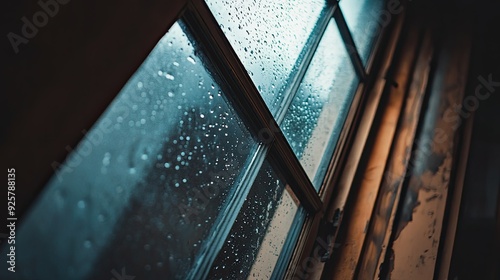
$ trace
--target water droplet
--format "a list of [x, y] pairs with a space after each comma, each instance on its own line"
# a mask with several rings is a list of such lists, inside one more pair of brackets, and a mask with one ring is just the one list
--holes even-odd
[[85, 248], [91, 248], [92, 244], [90, 240], [88, 240], [84, 241], [84, 244], [83, 244]]
[[131, 174], [135, 174], [136, 173], [136, 169], [132, 167], [132, 168], [129, 169], [129, 173]]
[[142, 154], [141, 157], [142, 160], [147, 160], [148, 159], [148, 155], [146, 154]]
[[195, 59], [191, 56], [188, 56], [187, 59], [190, 63], [195, 64], [196, 64], [196, 63]]
[[205, 115], [204, 114], [200, 114], [201, 119], [202, 118], [205, 118]]
[[164, 165], [165, 168], [169, 168], [171, 166], [170, 163], [166, 162]]
[[83, 209], [86, 207], [86, 204], [84, 200], [79, 200], [77, 204], [78, 208]]
[[102, 163], [104, 166], [108, 166], [110, 164], [110, 160], [111, 156], [109, 152], [106, 152], [102, 161]]
[[170, 80], [174, 80], [176, 78], [174, 76], [168, 73], [165, 74], [165, 78], [166, 78]]

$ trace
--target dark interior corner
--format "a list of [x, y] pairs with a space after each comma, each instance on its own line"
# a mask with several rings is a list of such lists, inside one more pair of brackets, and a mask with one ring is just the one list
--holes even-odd
[[500, 202], [499, 198], [500, 180], [499, 175], [500, 165], [498, 161], [499, 157], [500, 134], [499, 120], [500, 96], [498, 91], [500, 72], [500, 36], [494, 35], [500, 24], [500, 18], [497, 13], [500, 6], [499, 1], [480, 1], [474, 3], [475, 23], [473, 30], [473, 39], [467, 95], [472, 95], [482, 79], [489, 79], [495, 81], [490, 89], [491, 95], [479, 104], [474, 116], [469, 158], [465, 175], [464, 187], [460, 210], [460, 216], [458, 225], [455, 245], [450, 270], [449, 279], [499, 279], [500, 275], [499, 267], [500, 261], [499, 249], [500, 231]]

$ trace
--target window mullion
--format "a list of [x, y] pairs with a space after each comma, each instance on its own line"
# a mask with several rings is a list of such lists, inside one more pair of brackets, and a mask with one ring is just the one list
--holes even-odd
[[226, 85], [232, 89], [227, 96], [240, 116], [262, 143], [267, 144], [272, 143], [270, 154], [272, 163], [285, 177], [301, 203], [308, 212], [315, 212], [322, 209], [322, 203], [311, 182], [292, 150], [270, 111], [240, 60], [204, 1], [192, 1], [184, 16], [187, 25], [191, 27], [191, 32], [204, 48], [207, 58], [221, 72], [218, 78], [222, 80], [222, 84]]
[[343, 39], [350, 57], [351, 61], [352, 62], [356, 72], [361, 81], [364, 81], [367, 75], [361, 58], [351, 33], [348, 27], [343, 14], [339, 6], [337, 5], [333, 14], [341, 35], [342, 39]]
[[303, 79], [325, 32], [332, 15], [333, 17], [334, 6], [329, 5], [324, 8], [320, 17], [300, 54], [296, 68], [297, 70], [292, 73], [288, 83], [284, 91], [284, 97], [275, 118], [277, 123], [281, 124], [285, 117]]
[[252, 186], [265, 160], [268, 148], [268, 146], [260, 145], [257, 148], [251, 151], [252, 156], [249, 158], [249, 162], [246, 169], [242, 173], [239, 178], [237, 187], [234, 191], [233, 196], [229, 198], [230, 202], [221, 213], [218, 218], [215, 228], [207, 239], [205, 246], [200, 253], [200, 260], [190, 272], [187, 279], [206, 279], [208, 276], [213, 263], [216, 259], [219, 252], [223, 246], [239, 213]]

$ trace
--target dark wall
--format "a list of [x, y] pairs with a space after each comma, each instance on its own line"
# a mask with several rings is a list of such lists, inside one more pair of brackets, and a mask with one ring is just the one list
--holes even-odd
[[[492, 81], [489, 96], [477, 104], [477, 109], [466, 113], [474, 113], [474, 120], [471, 144], [465, 179], [458, 226], [449, 278], [457, 279], [500, 279], [500, 272], [498, 268], [500, 263], [499, 199], [500, 191], [500, 34], [498, 30], [500, 26], [500, 1], [476, 1], [475, 9], [471, 11], [475, 19], [473, 47], [467, 92], [465, 96], [474, 96], [476, 87], [482, 84], [480, 78]], [[481, 92], [486, 95], [487, 91], [485, 85]]]
[[[4, 2], [1, 11], [1, 53], [0, 66], [1, 72], [0, 107], [0, 152], [2, 160], [2, 170], [16, 168], [17, 194], [17, 215], [22, 213], [54, 171], [53, 163], [62, 161], [68, 153], [68, 147], [74, 147], [83, 136], [82, 130], [88, 130], [161, 37], [179, 16], [187, 0], [121, 0], [100, 1], [94, 0], [35, 0]], [[42, 7], [40, 3], [50, 3], [48, 10]]]

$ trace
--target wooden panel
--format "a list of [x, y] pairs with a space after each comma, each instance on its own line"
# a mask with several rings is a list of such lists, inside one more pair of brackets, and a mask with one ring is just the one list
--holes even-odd
[[392, 264], [386, 264], [393, 268], [388, 278], [393, 279], [433, 279], [435, 272], [437, 258], [450, 180], [455, 159], [455, 145], [457, 133], [456, 123], [459, 118], [458, 113], [453, 110], [454, 106], [461, 103], [467, 78], [470, 43], [466, 30], [453, 26], [453, 32], [448, 30], [438, 59], [436, 71], [431, 89], [429, 101], [414, 160], [412, 159], [413, 171], [409, 179], [408, 190], [406, 194], [393, 246]]
[[451, 262], [458, 224], [460, 208], [461, 204], [468, 159], [469, 159], [469, 154], [471, 142], [473, 126], [474, 114], [469, 118], [466, 122], [462, 139], [460, 146], [460, 156], [458, 164], [457, 164], [454, 188], [453, 193], [453, 197], [450, 197], [451, 203], [448, 218], [448, 224], [446, 230], [446, 235], [443, 241], [443, 245], [440, 254], [441, 254], [440, 267], [438, 279], [448, 279]]
[[370, 226], [358, 275], [358, 278], [365, 279], [378, 278], [380, 264], [384, 261], [390, 238], [403, 184], [406, 177], [419, 118], [420, 118], [422, 104], [424, 100], [431, 66], [431, 61], [433, 50], [433, 46], [431, 38], [431, 33], [429, 31], [425, 33], [410, 85], [398, 128], [391, 151], [391, 155], [385, 171], [377, 202], [376, 208], [371, 219]]
[[399, 117], [401, 113], [412, 71], [418, 43], [418, 29], [413, 28], [407, 31], [409, 35], [402, 48], [402, 52], [399, 57], [401, 62], [394, 69], [393, 83], [388, 89], [388, 98], [382, 112], [380, 119], [380, 124], [373, 139], [373, 145], [365, 166], [362, 167], [358, 174], [362, 177], [359, 182], [355, 184], [356, 191], [354, 203], [350, 208], [344, 219], [349, 219], [349, 223], [345, 229], [343, 235], [345, 238], [341, 240], [342, 245], [336, 254], [336, 260], [332, 279], [354, 279], [362, 251], [363, 245], [376, 200], [380, 184], [384, 175], [385, 165], [388, 158], [397, 126]]

